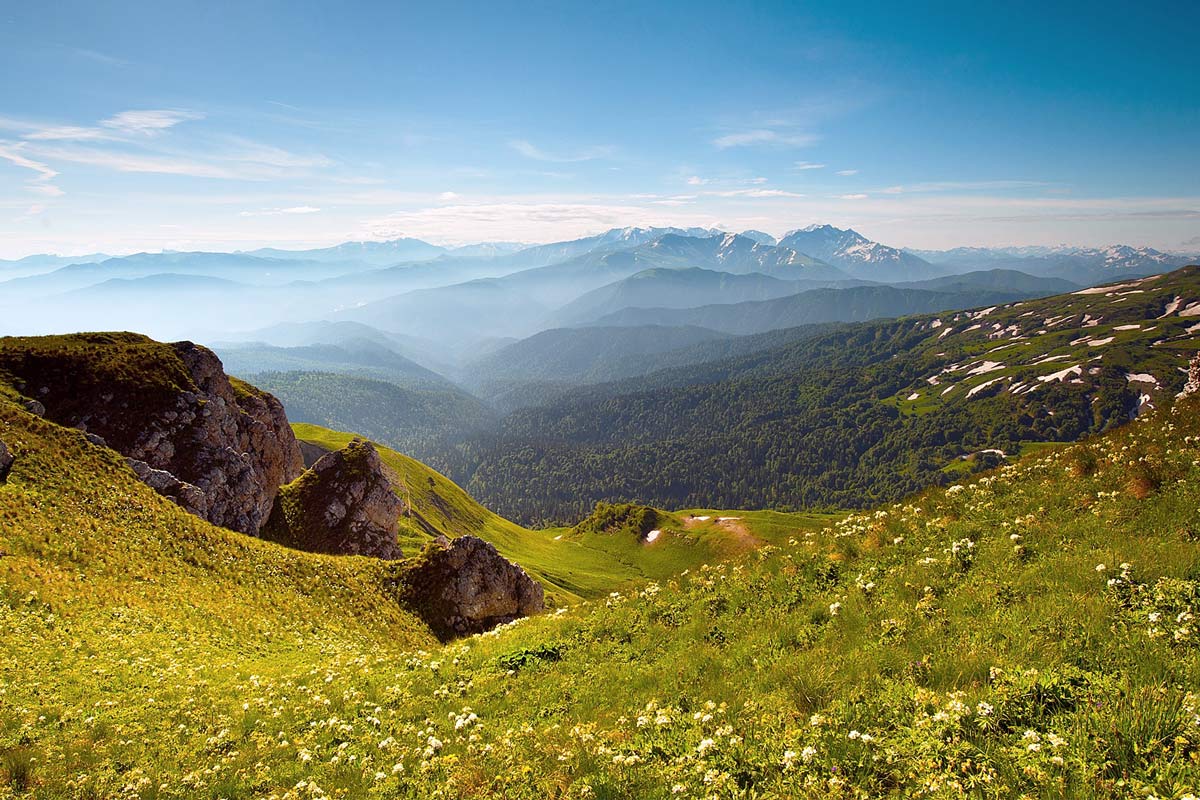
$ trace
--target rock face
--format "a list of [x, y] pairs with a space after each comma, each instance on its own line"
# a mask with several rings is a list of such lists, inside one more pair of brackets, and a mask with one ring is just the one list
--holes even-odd
[[1200, 353], [1196, 353], [1192, 358], [1189, 363], [1188, 377], [1184, 387], [1179, 396], [1191, 395], [1200, 391]]
[[15, 460], [15, 458], [3, 441], [0, 441], [0, 483], [6, 482], [8, 475]]
[[137, 477], [161, 495], [166, 497], [196, 516], [207, 518], [207, 497], [204, 492], [194, 485], [181, 481], [168, 471], [155, 469], [143, 461], [127, 458], [127, 462]]
[[279, 486], [294, 479], [303, 469], [300, 450], [278, 399], [239, 382], [231, 382], [214, 353], [190, 342], [163, 344], [137, 334], [111, 333], [6, 340], [0, 351], [0, 368], [15, 377], [18, 390], [32, 399], [25, 407], [59, 424], [79, 428], [127, 457], [140, 477], [164, 495], [215, 524], [248, 534], [257, 534], [270, 513]]
[[544, 609], [543, 588], [518, 566], [502, 557], [491, 544], [472, 536], [464, 536], [451, 541], [441, 537], [416, 559], [405, 574], [404, 599], [416, 609], [439, 638], [446, 639], [482, 632], [515, 619], [537, 613]]
[[393, 491], [374, 446], [357, 438], [343, 449], [325, 454], [293, 482], [280, 488], [270, 516], [260, 535], [284, 545], [312, 552], [342, 555], [362, 555], [385, 559], [396, 559], [402, 556], [397, 541], [397, 526], [404, 504]]

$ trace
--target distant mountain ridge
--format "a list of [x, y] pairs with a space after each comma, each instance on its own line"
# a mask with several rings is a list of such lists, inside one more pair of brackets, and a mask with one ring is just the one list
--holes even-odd
[[810, 226], [789, 232], [780, 241], [780, 246], [791, 248], [838, 267], [855, 277], [884, 282], [918, 280], [942, 276], [946, 271], [915, 255], [868, 239], [852, 229], [839, 229], [827, 224]]
[[874, 319], [898, 317], [1012, 301], [1028, 297], [1027, 293], [974, 288], [961, 291], [938, 291], [880, 285], [869, 285], [837, 289], [815, 289], [775, 299], [677, 309], [653, 308], [627, 308], [595, 320], [592, 324], [598, 326], [627, 326], [653, 324], [676, 326], [692, 325], [736, 335], [747, 335], [810, 324], [836, 322], [863, 322]]
[[956, 271], [995, 267], [1018, 270], [1034, 274], [1059, 277], [1083, 284], [1091, 284], [1118, 277], [1122, 274], [1138, 277], [1179, 268], [1197, 260], [1195, 256], [1167, 253], [1148, 247], [1113, 245], [1101, 248], [1090, 248], [1061, 245], [1053, 247], [1030, 246], [993, 248], [979, 247], [963, 247], [942, 251], [918, 250], [910, 251], [933, 263]]

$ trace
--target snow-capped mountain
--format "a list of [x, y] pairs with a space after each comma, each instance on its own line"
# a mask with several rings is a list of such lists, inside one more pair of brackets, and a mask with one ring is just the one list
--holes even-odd
[[741, 236], [754, 240], [760, 244], [771, 245], [777, 244], [777, 240], [770, 234], [761, 231], [753, 230], [748, 230], [741, 232]]
[[846, 273], [795, 249], [778, 245], [763, 244], [743, 235], [730, 233], [701, 237], [667, 234], [638, 249], [644, 258], [657, 258], [661, 266], [680, 267], [700, 267], [734, 273], [758, 272], [769, 275], [830, 281], [844, 280], [850, 277]]
[[260, 257], [333, 263], [346, 263], [385, 266], [401, 263], [432, 260], [445, 253], [447, 249], [413, 238], [400, 238], [387, 241], [360, 241], [343, 243], [332, 247], [303, 250], [285, 250], [274, 248], [261, 248], [244, 254]]
[[1081, 285], [1093, 285], [1111, 280], [1115, 277], [1147, 275], [1169, 271], [1196, 261], [1194, 256], [1166, 253], [1153, 248], [1115, 245], [1099, 248], [1060, 245], [1052, 247], [1032, 246], [993, 248], [963, 247], [942, 251], [914, 251], [927, 260], [955, 273], [981, 269], [1011, 269], [1035, 275], [1065, 278]]
[[574, 240], [532, 246], [511, 255], [510, 260], [524, 268], [544, 266], [564, 261], [594, 252], [609, 252], [633, 248], [653, 241], [665, 235], [674, 235], [704, 238], [720, 234], [717, 229], [693, 228], [684, 229], [672, 227], [627, 227], [611, 229], [601, 234]]
[[840, 268], [855, 277], [872, 280], [885, 281], [919, 280], [943, 276], [945, 272], [916, 255], [870, 240], [851, 229], [841, 229], [828, 225], [812, 225], [805, 228], [789, 232], [779, 242], [779, 246], [793, 249]]

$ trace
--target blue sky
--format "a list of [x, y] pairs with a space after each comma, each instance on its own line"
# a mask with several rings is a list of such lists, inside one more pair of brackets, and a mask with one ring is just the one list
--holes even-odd
[[484, 240], [550, 241], [629, 224], [702, 225], [781, 232], [817, 221], [852, 227], [889, 244], [929, 248], [973, 244], [1127, 243], [1200, 250], [1200, 79], [1193, 55], [1200, 8], [1195, 2], [1130, 4], [1080, 3], [658, 3], [510, 3], [216, 2], [31, 0], [4, 4], [0, 16], [0, 197], [0, 258], [28, 253], [296, 246], [408, 235], [448, 244]]

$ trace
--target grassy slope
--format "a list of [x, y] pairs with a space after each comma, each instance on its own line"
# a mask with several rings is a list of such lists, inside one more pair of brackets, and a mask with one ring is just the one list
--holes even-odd
[[[570, 529], [528, 530], [484, 508], [456, 484], [420, 462], [377, 444], [382, 461], [398, 476], [396, 490], [414, 512], [432, 528], [451, 537], [472, 534], [493, 543], [503, 555], [519, 564], [544, 584], [554, 604], [599, 597], [633, 580], [665, 578], [706, 562], [739, 555], [755, 544], [712, 523], [688, 529], [683, 522], [686, 512], [667, 516], [661, 537], [651, 544], [630, 536], [575, 532]], [[718, 512], [742, 517], [755, 539], [769, 542], [824, 523], [828, 516], [763, 512]], [[332, 450], [344, 447], [355, 435], [308, 424], [293, 424], [297, 438]], [[402, 527], [400, 544], [408, 553], [423, 546], [433, 536], [411, 516]]]
[[[938, 490], [760, 550], [743, 564], [713, 566], [424, 653], [366, 636], [295, 646], [291, 659], [234, 666], [209, 657], [208, 624], [198, 620], [200, 636], [138, 647], [138, 618], [86, 616], [71, 602], [52, 608], [14, 592], [0, 611], [5, 629], [3, 739], [5, 763], [43, 796], [139, 794], [146, 797], [429, 797], [584, 798], [914, 796], [941, 797], [1184, 797], [1200, 779], [1200, 668], [1200, 529], [1194, 503], [1200, 488], [1200, 406], [1194, 401], [1079, 445], [1032, 457], [951, 490]], [[23, 501], [55, 513], [67, 500], [48, 492]], [[6, 568], [6, 585], [48, 565], [30, 558], [23, 569]], [[41, 529], [6, 543], [6, 548], [41, 547]], [[273, 646], [265, 633], [243, 640], [249, 652]], [[233, 603], [246, 570], [228, 565]], [[26, 471], [1, 496], [29, 494]], [[78, 442], [65, 455], [94, 462]]]
[[[111, 796], [126, 777], [118, 772], [205, 745], [214, 732], [204, 723], [179, 727], [178, 715], [151, 713], [157, 704], [169, 708], [187, 704], [207, 687], [235, 685], [253, 673], [297, 669], [341, 648], [368, 649], [381, 645], [432, 646], [435, 641], [419, 619], [399, 608], [388, 590], [391, 566], [365, 559], [337, 559], [296, 552], [212, 526], [187, 514], [140, 483], [115, 452], [88, 444], [81, 433], [38, 419], [0, 400], [0, 436], [18, 456], [7, 483], [0, 485], [0, 747], [0, 797], [6, 796], [3, 780], [30, 768], [36, 773], [64, 770], [115, 783], [97, 796]], [[86, 787], [70, 792], [60, 783], [44, 792], [49, 796], [89, 796]], [[35, 743], [61, 727], [63, 735], [53, 735], [53, 757]], [[195, 710], [205, 720], [209, 712], [202, 705]], [[90, 715], [103, 723], [83, 722]]]

